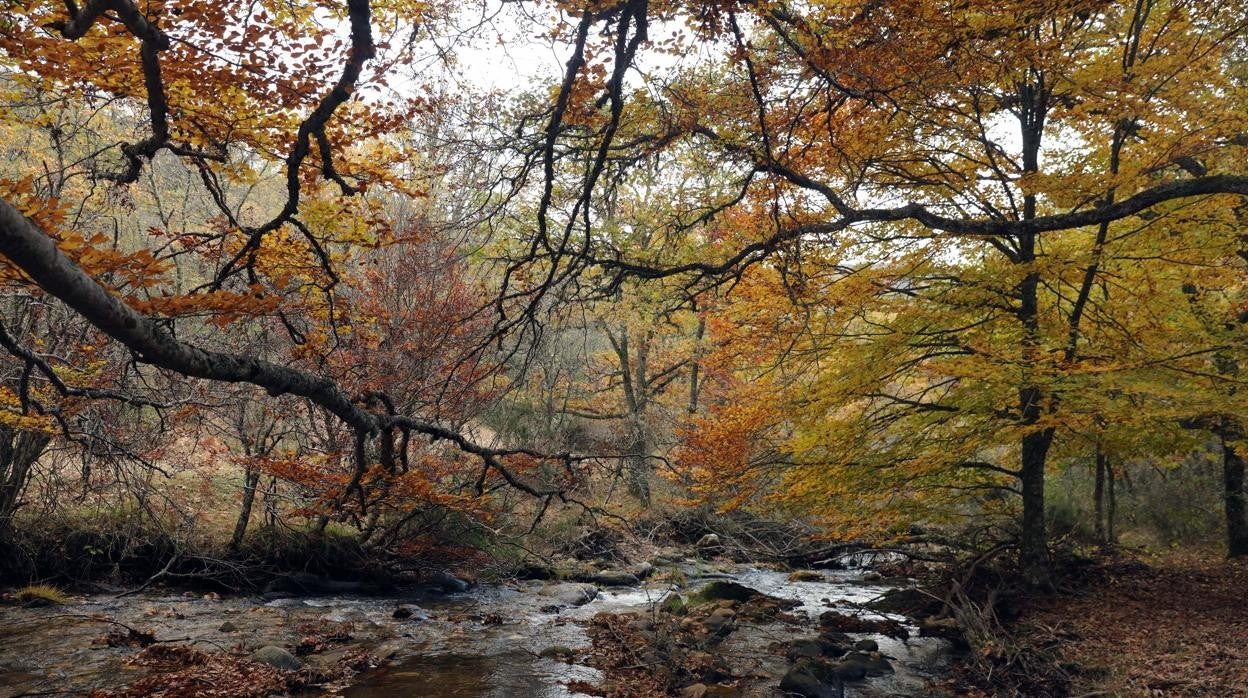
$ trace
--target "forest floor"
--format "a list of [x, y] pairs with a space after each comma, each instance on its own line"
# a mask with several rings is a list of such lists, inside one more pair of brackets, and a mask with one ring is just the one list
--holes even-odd
[[1075, 679], [1071, 696], [1248, 696], [1248, 561], [1229, 561], [1211, 554], [1170, 552], [1101, 568], [1104, 573], [1074, 595], [1058, 595], [1027, 602], [1015, 627], [1025, 633], [1044, 634], [1059, 641], [1057, 649]]

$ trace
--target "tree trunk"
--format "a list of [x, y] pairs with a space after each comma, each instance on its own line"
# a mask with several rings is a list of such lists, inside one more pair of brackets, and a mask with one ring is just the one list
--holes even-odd
[[1020, 539], [1020, 566], [1025, 580], [1036, 587], [1047, 583], [1049, 576], [1049, 561], [1045, 509], [1045, 469], [1048, 450], [1052, 440], [1053, 429], [1047, 429], [1023, 436], [1021, 458], [1022, 464], [1020, 476], [1023, 505]]
[[1106, 458], [1105, 465], [1108, 495], [1106, 518], [1107, 530], [1107, 538], [1110, 545], [1116, 545], [1116, 481], [1112, 463]]
[[245, 472], [244, 486], [241, 507], [229, 548], [232, 551], [237, 551], [241, 544], [248, 527], [257, 488], [261, 473], [257, 470], [249, 468]]
[[1106, 457], [1098, 447], [1095, 457], [1094, 511], [1095, 523], [1094, 522], [1095, 537], [1099, 545], [1105, 547], [1108, 542], [1105, 521], [1105, 489]]
[[21, 496], [29, 479], [34, 464], [43, 453], [50, 441], [50, 436], [41, 432], [19, 431], [0, 425], [0, 539], [7, 537], [14, 516], [21, 502]]
[[1245, 503], [1244, 481], [1245, 477], [1245, 465], [1244, 460], [1235, 447], [1227, 443], [1224, 436], [1221, 440], [1223, 455], [1223, 470], [1225, 493], [1225, 512], [1227, 527], [1227, 556], [1233, 558], [1248, 556], [1248, 520]]

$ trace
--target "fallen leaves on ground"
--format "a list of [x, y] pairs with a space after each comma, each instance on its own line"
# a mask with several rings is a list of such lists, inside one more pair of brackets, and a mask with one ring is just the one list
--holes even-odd
[[1073, 671], [1076, 695], [1102, 691], [1115, 696], [1248, 696], [1248, 604], [1244, 603], [1248, 586], [1248, 561], [1229, 561], [1208, 556], [1174, 554], [1147, 560], [1148, 565], [1128, 564], [1107, 568], [1107, 575], [1076, 596], [1049, 597], [1028, 604], [1019, 624], [1061, 638], [1060, 652]]

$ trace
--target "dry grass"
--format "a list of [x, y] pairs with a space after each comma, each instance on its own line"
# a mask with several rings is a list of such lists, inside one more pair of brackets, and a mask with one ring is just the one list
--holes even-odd
[[61, 605], [71, 602], [70, 597], [56, 587], [45, 584], [35, 584], [26, 586], [16, 590], [13, 595], [14, 599], [20, 603], [28, 605]]

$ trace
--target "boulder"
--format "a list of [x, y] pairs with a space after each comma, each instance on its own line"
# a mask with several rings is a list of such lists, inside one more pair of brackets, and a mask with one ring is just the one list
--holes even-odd
[[428, 614], [418, 606], [409, 604], [399, 604], [392, 613], [392, 617], [397, 620], [410, 620], [423, 621], [429, 618]]
[[848, 674], [856, 674], [861, 667], [862, 676], [879, 676], [894, 672], [891, 663], [878, 652], [869, 653], [856, 651], [848, 654], [833, 667], [845, 673], [841, 674], [846, 680], [856, 680]]
[[593, 583], [604, 586], [634, 586], [640, 584], [640, 579], [634, 574], [621, 570], [604, 570], [593, 575], [587, 580]]
[[647, 579], [649, 577], [654, 573], [655, 569], [654, 565], [648, 562], [642, 562], [627, 568], [627, 572], [641, 580]]
[[719, 633], [726, 630], [730, 623], [735, 618], [736, 614], [732, 609], [726, 608], [716, 608], [712, 613], [703, 620], [703, 624], [711, 633]]
[[239, 629], [235, 624], [227, 620], [218, 627], [218, 631], [224, 633], [235, 632]]
[[301, 595], [320, 595], [354, 593], [359, 593], [363, 587], [362, 582], [333, 580], [323, 576], [305, 572], [298, 572], [279, 576], [270, 581], [266, 588], [266, 593], [283, 592]]
[[789, 661], [795, 662], [800, 659], [805, 658], [816, 658], [825, 655], [825, 648], [823, 644], [819, 639], [805, 638], [789, 641], [785, 647], [785, 654]]
[[551, 598], [566, 606], [581, 606], [595, 599], [598, 594], [598, 590], [593, 584], [573, 583], [549, 583], [540, 588], [538, 595]]
[[252, 653], [250, 660], [269, 665], [279, 669], [293, 671], [302, 668], [303, 664], [298, 658], [283, 648], [270, 645], [261, 648]]
[[815, 660], [802, 660], [793, 666], [783, 677], [779, 686], [780, 690], [786, 694], [800, 696], [804, 698], [843, 698], [844, 694], [843, 682], [831, 665]]
[[727, 600], [741, 602], [747, 601], [763, 595], [758, 591], [733, 581], [715, 580], [706, 585], [695, 594], [691, 602], [697, 604]]
[[427, 577], [427, 583], [441, 590], [446, 593], [461, 593], [466, 591], [472, 587], [471, 583], [452, 574], [446, 571], [441, 571], [432, 574]]
[[879, 649], [878, 644], [875, 640], [869, 639], [864, 639], [854, 643], [853, 649], [864, 652], [877, 652]]

